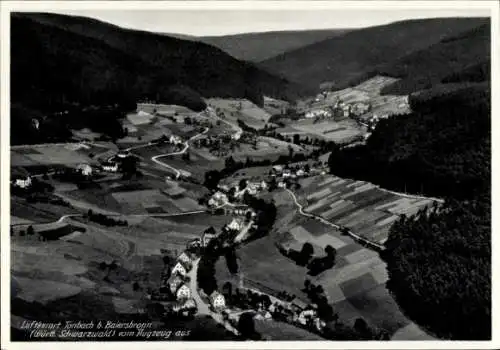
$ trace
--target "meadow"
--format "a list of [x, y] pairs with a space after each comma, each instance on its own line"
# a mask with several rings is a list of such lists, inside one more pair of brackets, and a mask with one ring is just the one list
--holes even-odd
[[249, 126], [256, 129], [262, 129], [268, 122], [271, 115], [270, 113], [251, 102], [245, 99], [228, 99], [212, 98], [207, 100], [208, 104], [216, 109], [218, 108], [225, 114], [225, 118], [236, 124], [238, 119], [242, 121]]

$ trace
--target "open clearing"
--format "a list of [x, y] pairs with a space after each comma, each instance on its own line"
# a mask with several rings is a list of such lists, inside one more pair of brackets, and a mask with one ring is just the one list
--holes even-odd
[[223, 112], [226, 118], [236, 124], [238, 119], [242, 121], [249, 126], [256, 129], [262, 129], [267, 124], [271, 114], [246, 99], [228, 99], [212, 98], [207, 100], [208, 105], [217, 109], [218, 107]]
[[293, 137], [293, 135], [298, 134], [301, 138], [305, 137], [323, 139], [343, 143], [349, 142], [358, 137], [358, 138], [366, 133], [365, 127], [360, 127], [354, 120], [346, 119], [340, 121], [328, 120], [324, 120], [313, 124], [313, 119], [303, 119], [291, 123], [285, 127], [277, 129], [278, 133], [286, 137]]
[[22, 167], [38, 165], [59, 165], [74, 166], [82, 163], [95, 164], [96, 162], [78, 150], [83, 146], [79, 144], [69, 144], [49, 144], [11, 147], [11, 167], [20, 166]]

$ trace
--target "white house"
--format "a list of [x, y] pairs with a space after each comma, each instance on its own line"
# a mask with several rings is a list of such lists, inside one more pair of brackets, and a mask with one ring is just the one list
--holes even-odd
[[286, 186], [285, 182], [281, 181], [278, 183], [278, 187], [281, 188], [285, 188]]
[[191, 296], [191, 291], [187, 285], [183, 284], [178, 288], [176, 292], [176, 296], [177, 300], [189, 299]]
[[217, 191], [210, 199], [208, 202], [208, 205], [212, 207], [219, 206], [227, 202], [227, 196], [223, 193], [219, 191]]
[[227, 226], [228, 229], [239, 231], [241, 228], [241, 226], [239, 222], [235, 219], [233, 219]]
[[317, 313], [313, 310], [305, 310], [300, 313], [298, 318], [298, 322], [302, 324], [302, 325], [306, 325], [308, 320], [314, 318], [316, 314]]
[[182, 276], [185, 276], [187, 272], [186, 269], [182, 263], [178, 262], [177, 262], [175, 266], [173, 268], [171, 274], [172, 272], [172, 275], [178, 274]]
[[195, 310], [197, 307], [196, 303], [194, 299], [188, 299], [186, 300], [181, 300], [174, 305], [172, 309], [175, 312], [188, 312], [191, 310]]
[[174, 276], [170, 278], [168, 282], [169, 288], [172, 294], [175, 294], [179, 288], [180, 286], [184, 284], [183, 279], [176, 275], [177, 276], [172, 275]]
[[178, 144], [182, 143], [182, 139], [178, 136], [174, 135], [171, 135], [169, 139], [169, 142], [172, 144]]
[[118, 164], [113, 162], [114, 163], [105, 163], [102, 165], [102, 169], [105, 171], [112, 172], [117, 172], [118, 170]]
[[40, 123], [38, 119], [34, 118], [32, 120], [32, 124], [35, 129], [38, 130], [39, 128]]
[[86, 164], [79, 164], [77, 167], [77, 171], [81, 172], [82, 175], [87, 176], [93, 175], [92, 174], [92, 169], [90, 165]]
[[25, 177], [20, 177], [16, 178], [13, 182], [15, 186], [22, 188], [27, 188], [31, 186], [32, 182], [30, 175]]
[[247, 193], [251, 194], [249, 195], [253, 195], [257, 194], [257, 186], [255, 184], [252, 183], [248, 184], [248, 185], [246, 189]]
[[274, 167], [273, 165], [273, 170], [278, 173], [281, 173], [283, 171], [283, 167], [280, 165], [275, 165]]
[[297, 169], [296, 176], [304, 176], [305, 174], [304, 170], [300, 169], [298, 171]]
[[260, 184], [260, 188], [263, 190], [267, 189], [268, 186], [267, 185], [266, 181], [263, 180]]
[[203, 247], [207, 247], [210, 241], [218, 236], [217, 235], [217, 234], [204, 233], [202, 237], [202, 243]]
[[231, 139], [235, 140], [239, 140], [241, 138], [242, 134], [242, 132], [241, 131], [237, 131], [236, 133], [231, 135]]
[[117, 157], [120, 158], [126, 158], [130, 156], [130, 152], [123, 151], [118, 153], [117, 152]]
[[183, 265], [192, 264], [192, 260], [191, 259], [186, 252], [182, 252], [182, 253], [177, 259], [177, 261], [181, 262]]
[[220, 311], [225, 308], [225, 299], [223, 295], [217, 291], [214, 291], [210, 296], [210, 301], [212, 306], [215, 310]]

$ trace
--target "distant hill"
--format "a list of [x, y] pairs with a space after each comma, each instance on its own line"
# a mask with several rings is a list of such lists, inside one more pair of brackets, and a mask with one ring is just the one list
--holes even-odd
[[414, 52], [381, 68], [377, 69], [379, 73], [403, 79], [384, 88], [381, 93], [396, 94], [406, 94], [433, 86], [442, 82], [458, 82], [473, 81], [477, 82], [489, 80], [490, 52], [490, 25], [486, 24], [468, 31], [456, 37], [444, 39], [428, 48]]
[[[341, 88], [352, 83], [357, 83], [375, 74], [377, 68], [386, 67], [386, 71], [392, 70], [391, 63], [400, 60], [404, 61], [404, 57], [411, 61], [411, 54], [417, 52], [424, 56], [426, 49], [431, 48], [432, 52], [428, 54], [429, 59], [438, 59], [433, 55], [439, 51], [431, 46], [439, 43], [446, 44], [443, 40], [454, 38], [473, 29], [489, 23], [489, 18], [438, 18], [403, 21], [381, 26], [371, 27], [353, 31], [284, 53], [261, 62], [260, 66], [274, 73], [279, 74], [290, 80], [316, 88], [322, 83], [334, 82], [334, 88]], [[477, 52], [477, 60], [484, 59], [485, 54]], [[469, 38], [459, 38], [459, 43], [464, 45]], [[479, 44], [473, 48], [480, 51], [483, 46]], [[416, 68], [407, 74], [413, 74], [421, 68]], [[455, 60], [462, 60], [458, 56]]]
[[238, 59], [253, 62], [259, 62], [284, 53], [288, 51], [293, 50], [330, 38], [344, 34], [349, 30], [343, 29], [327, 29], [325, 30], [284, 31], [279, 31], [256, 33], [249, 33], [223, 36], [191, 37], [190, 40], [197, 40], [217, 47], [228, 53]]
[[158, 34], [125, 29], [89, 18], [40, 13], [14, 13], [11, 22], [12, 102], [28, 102], [32, 104], [46, 100], [60, 100], [96, 102], [103, 99], [137, 99], [141, 97], [148, 97], [167, 103], [185, 104], [179, 97], [179, 91], [184, 91], [189, 102], [197, 109], [203, 108], [201, 97], [245, 97], [261, 105], [264, 94], [280, 98], [295, 98], [299, 92], [299, 87], [258, 68], [252, 64], [235, 59], [218, 48], [202, 43], [178, 39]]

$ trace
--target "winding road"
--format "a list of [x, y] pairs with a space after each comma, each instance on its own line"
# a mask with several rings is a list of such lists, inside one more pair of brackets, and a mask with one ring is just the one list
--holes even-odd
[[189, 142], [206, 133], [209, 131], [209, 128], [204, 128], [206, 129], [202, 132], [191, 137], [191, 138], [184, 142], [184, 148], [180, 151], [169, 153], [157, 155], [152, 157], [151, 160], [155, 163], [174, 171], [176, 175], [176, 178], [179, 178], [183, 171], [175, 168], [157, 159], [164, 157], [178, 155], [184, 154], [189, 148], [190, 147]]

